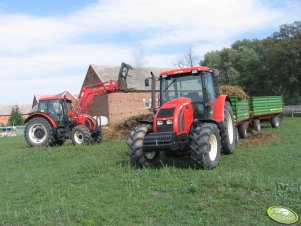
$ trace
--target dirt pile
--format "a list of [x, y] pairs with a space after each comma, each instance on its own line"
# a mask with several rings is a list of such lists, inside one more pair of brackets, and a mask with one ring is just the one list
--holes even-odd
[[223, 85], [219, 87], [219, 92], [222, 94], [226, 94], [230, 96], [237, 96], [239, 100], [242, 100], [249, 99], [249, 97], [244, 91], [241, 87], [237, 86], [227, 85]]
[[277, 136], [269, 132], [252, 132], [252, 133], [247, 139], [241, 140], [240, 144], [239, 145], [243, 147], [249, 147], [260, 146], [270, 142], [275, 139], [277, 139]]
[[153, 121], [154, 114], [150, 113], [151, 114], [141, 114], [136, 116], [132, 116], [121, 120], [106, 127], [103, 127], [103, 136], [105, 140], [116, 140], [127, 139], [129, 136], [131, 129], [139, 125], [141, 120], [142, 121]]

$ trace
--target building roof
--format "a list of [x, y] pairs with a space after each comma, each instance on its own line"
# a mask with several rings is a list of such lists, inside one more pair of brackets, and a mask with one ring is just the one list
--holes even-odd
[[[146, 87], [145, 88], [144, 81], [145, 79], [151, 76], [150, 73], [152, 71], [157, 78], [160, 74], [160, 72], [164, 71], [169, 70], [168, 68], [164, 68], [138, 67], [133, 67], [135, 71], [131, 70], [129, 71], [129, 75], [127, 78], [128, 89], [141, 90], [150, 90], [152, 86]], [[120, 68], [120, 66], [115, 66], [117, 67], [110, 66], [98, 65], [92, 64], [91, 67], [95, 72], [101, 81], [104, 82], [110, 80], [117, 80]], [[157, 82], [156, 85], [156, 89], [159, 89], [159, 82]]]
[[[16, 105], [0, 105], [0, 115], [9, 115], [11, 114], [12, 108]], [[31, 105], [32, 104], [21, 104], [19, 105], [18, 105], [20, 109], [21, 114], [28, 114], [30, 113], [32, 108]]]

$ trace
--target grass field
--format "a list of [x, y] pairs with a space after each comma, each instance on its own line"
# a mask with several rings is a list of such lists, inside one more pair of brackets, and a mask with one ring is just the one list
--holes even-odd
[[280, 225], [270, 220], [266, 214], [267, 208], [272, 205], [281, 205], [293, 208], [301, 217], [301, 118], [294, 119], [286, 118], [280, 128], [276, 130], [268, 127], [263, 130], [272, 132], [277, 138], [262, 146], [244, 147], [240, 144], [233, 155], [222, 156], [219, 167], [210, 171], [192, 169], [190, 159], [164, 159], [161, 167], [154, 169], [135, 169], [130, 166], [128, 157], [126, 152], [127, 148], [124, 141], [105, 142], [99, 145], [83, 147], [73, 147], [70, 142], [59, 148], [29, 149], [22, 138], [0, 138], [0, 225], [225, 225], [252, 225], [256, 226], [265, 225]]

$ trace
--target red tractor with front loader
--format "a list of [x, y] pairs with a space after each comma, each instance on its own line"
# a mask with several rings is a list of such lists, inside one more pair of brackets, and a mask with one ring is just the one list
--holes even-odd
[[128, 70], [133, 69], [129, 64], [122, 63], [118, 77], [118, 80], [112, 80], [82, 87], [76, 104], [74, 110], [72, 110], [71, 100], [66, 97], [56, 96], [40, 99], [38, 104], [37, 111], [33, 112], [25, 121], [26, 125], [24, 133], [25, 140], [30, 147], [60, 146], [69, 138], [71, 139], [74, 145], [79, 145], [95, 143], [99, 143], [102, 141], [101, 124], [100, 118], [94, 118], [88, 114], [93, 100], [95, 96], [107, 94], [118, 91], [127, 91], [127, 85], [126, 81], [128, 74]]
[[[211, 169], [217, 167], [219, 163], [221, 152], [227, 154], [231, 154], [235, 151], [237, 133], [235, 127], [231, 105], [231, 99], [226, 95], [220, 95], [217, 87], [216, 74], [212, 69], [201, 66], [186, 68], [162, 72], [158, 78], [156, 78], [152, 73], [152, 109], [155, 114], [153, 122], [143, 121], [141, 125], [133, 129], [128, 140], [128, 151], [132, 164], [139, 167], [149, 167], [157, 165], [161, 151], [165, 152], [167, 156], [176, 155], [189, 154], [194, 162], [197, 168]], [[160, 84], [159, 107], [155, 109], [155, 83], [159, 78]], [[147, 78], [144, 85], [149, 86], [149, 81]]]

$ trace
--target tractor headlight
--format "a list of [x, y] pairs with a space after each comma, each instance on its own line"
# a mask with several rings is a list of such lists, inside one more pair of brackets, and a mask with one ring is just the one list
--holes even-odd
[[159, 126], [163, 125], [163, 121], [157, 121], [157, 125]]
[[170, 125], [174, 122], [171, 120], [167, 120], [166, 123], [168, 125]]

